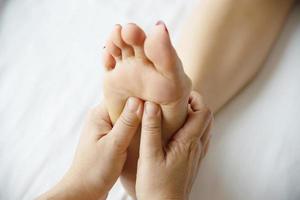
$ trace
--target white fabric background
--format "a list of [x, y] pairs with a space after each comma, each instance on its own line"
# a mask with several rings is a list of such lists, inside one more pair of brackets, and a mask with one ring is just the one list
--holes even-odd
[[[102, 73], [100, 56], [103, 43], [115, 23], [136, 22], [148, 31], [160, 18], [167, 23], [173, 36], [177, 34], [181, 21], [192, 4], [192, 0], [144, 0], [112, 1], [98, 0], [0, 0], [0, 200], [31, 199], [55, 184], [68, 168], [71, 162], [86, 111], [100, 100]], [[262, 71], [254, 81], [217, 116], [214, 131], [214, 136], [209, 153], [201, 168], [190, 199], [220, 200], [245, 200], [272, 199], [293, 200], [300, 199], [300, 126], [299, 122], [300, 104], [300, 6], [297, 6], [290, 18], [280, 39]], [[109, 195], [109, 199], [126, 199], [126, 195], [118, 182]]]

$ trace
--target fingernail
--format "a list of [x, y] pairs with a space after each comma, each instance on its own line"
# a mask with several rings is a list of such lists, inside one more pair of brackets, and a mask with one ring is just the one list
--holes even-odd
[[149, 116], [156, 116], [159, 112], [159, 106], [157, 104], [150, 102], [146, 102], [145, 105], [145, 113]]
[[140, 103], [139, 102], [136, 98], [130, 97], [127, 101], [125, 108], [128, 112], [132, 112], [134, 113], [138, 111]]
[[169, 33], [169, 32], [167, 28], [165, 23], [161, 20], [160, 20], [156, 22], [156, 25], [163, 25], [166, 32]]

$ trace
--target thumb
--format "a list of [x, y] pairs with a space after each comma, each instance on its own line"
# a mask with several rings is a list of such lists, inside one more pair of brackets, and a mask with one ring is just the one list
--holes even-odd
[[144, 111], [142, 121], [141, 135], [140, 148], [140, 158], [150, 157], [151, 158], [155, 158], [159, 156], [163, 155], [162, 140], [161, 113], [160, 106], [154, 103], [150, 102], [145, 102], [144, 107]]
[[141, 119], [142, 111], [142, 101], [136, 98], [132, 97], [130, 97], [127, 101], [125, 107], [122, 112], [122, 113], [116, 122], [111, 131], [109, 135], [112, 137], [115, 146], [122, 149], [119, 150], [126, 150], [128, 147], [134, 135], [139, 127]]

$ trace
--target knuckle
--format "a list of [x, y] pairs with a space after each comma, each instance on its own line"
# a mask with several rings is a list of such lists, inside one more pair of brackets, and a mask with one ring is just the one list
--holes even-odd
[[206, 106], [203, 106], [199, 112], [199, 114], [200, 114], [205, 118], [207, 119], [212, 118], [213, 114], [209, 107], [205, 105]]
[[190, 96], [191, 102], [195, 102], [194, 103], [202, 105], [203, 103], [203, 98], [198, 92], [194, 91], [193, 90], [190, 94]]
[[143, 127], [144, 131], [151, 133], [155, 133], [159, 131], [160, 131], [161, 128], [159, 123], [158, 123], [153, 120], [149, 121], [148, 122], [143, 124]]
[[138, 158], [142, 161], [140, 162], [151, 162], [155, 161], [155, 163], [160, 162], [163, 160], [163, 156], [160, 150], [156, 149], [154, 150], [153, 150], [150, 152], [143, 152], [142, 156], [141, 156]]
[[186, 141], [182, 141], [184, 142], [178, 142], [177, 147], [177, 151], [182, 152], [188, 152], [190, 145], [191, 144]]
[[126, 127], [135, 128], [138, 120], [137, 116], [133, 114], [129, 113], [128, 114], [124, 114], [120, 116], [120, 120], [122, 124], [126, 126]]
[[182, 144], [181, 147], [182, 151], [186, 152], [187, 154], [191, 154], [193, 152], [197, 151], [200, 147], [200, 143], [199, 141], [195, 139], [196, 140], [192, 140], [188, 142]]
[[112, 137], [111, 140], [110, 144], [112, 149], [118, 152], [123, 150], [124, 148], [124, 146], [122, 142], [120, 142], [120, 140], [116, 137]]
[[189, 154], [190, 149], [190, 145], [185, 143], [178, 142], [174, 147], [170, 149], [170, 151], [174, 157], [178, 158], [174, 161], [177, 162], [182, 162], [182, 160], [186, 160]]
[[174, 140], [174, 143], [175, 141], [177, 147], [182, 150], [187, 151], [189, 151], [189, 149], [193, 148], [200, 144], [201, 143], [199, 137], [197, 135], [193, 135], [187, 138], [183, 138], [179, 140]]
[[104, 118], [103, 120], [103, 113], [102, 115], [101, 111], [99, 107], [94, 107], [92, 108], [87, 111], [87, 115], [85, 119], [87, 123], [88, 122], [96, 125], [99, 127], [103, 127], [107, 126], [107, 122]]
[[198, 100], [200, 100], [202, 98], [200, 94], [199, 93], [195, 91], [191, 91], [190, 96]]

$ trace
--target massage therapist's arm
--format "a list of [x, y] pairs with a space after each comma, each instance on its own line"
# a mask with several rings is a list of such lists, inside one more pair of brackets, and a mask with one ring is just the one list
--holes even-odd
[[61, 200], [102, 200], [106, 199], [108, 193], [120, 174], [126, 159], [127, 148], [133, 136], [140, 125], [141, 117], [142, 119], [142, 125], [140, 151], [140, 156], [138, 164], [137, 181], [136, 187], [138, 200], [187, 200], [195, 177], [202, 159], [205, 155], [210, 138], [210, 129], [212, 121], [212, 115], [208, 108], [204, 105], [201, 97], [197, 93], [192, 93], [189, 102], [189, 111], [187, 120], [183, 127], [177, 132], [172, 140], [167, 144], [162, 144], [161, 115], [161, 111], [159, 106], [150, 102], [143, 103], [139, 100], [134, 98], [130, 98], [125, 107], [121, 116], [113, 127], [107, 113], [106, 109], [100, 105], [91, 111], [87, 120], [86, 125], [81, 136], [74, 160], [69, 170], [59, 183], [47, 192], [39, 197], [40, 200], [48, 199]]
[[39, 197], [40, 200], [48, 199], [59, 200], [94, 200], [105, 199], [109, 191], [119, 177], [126, 159], [127, 153], [127, 149], [131, 141], [139, 126], [143, 110], [143, 102], [135, 98], [130, 98], [127, 103], [121, 115], [113, 127], [107, 112], [105, 108], [101, 105], [91, 110], [88, 116], [79, 142], [74, 160], [69, 170], [59, 183], [47, 192]]

